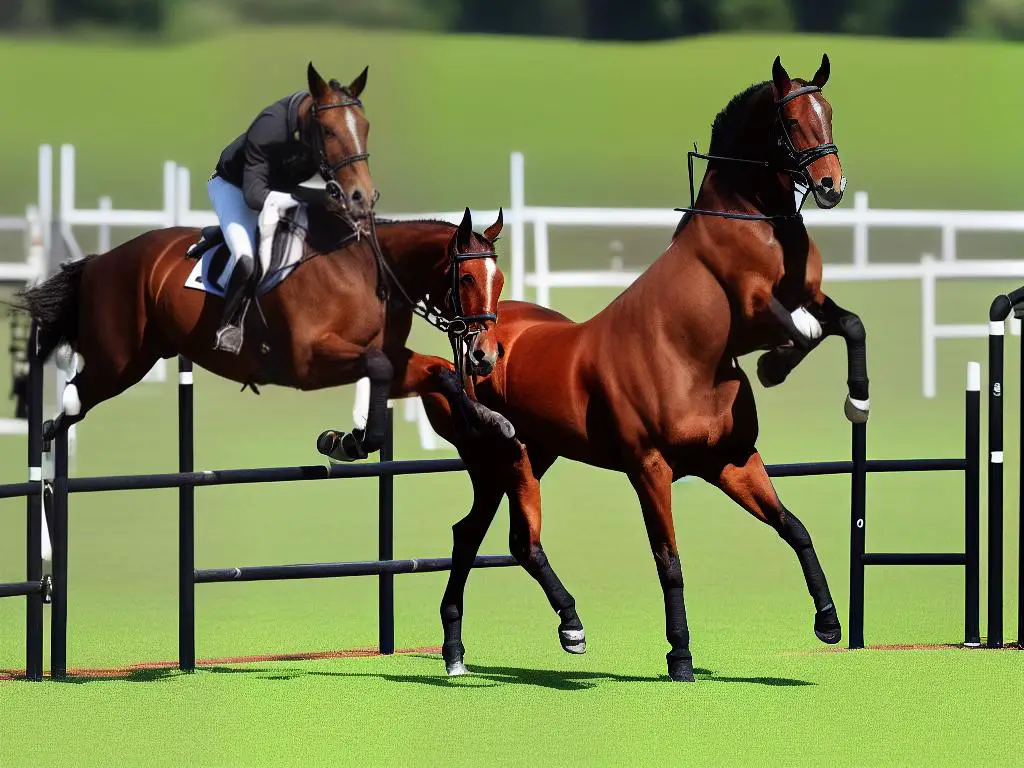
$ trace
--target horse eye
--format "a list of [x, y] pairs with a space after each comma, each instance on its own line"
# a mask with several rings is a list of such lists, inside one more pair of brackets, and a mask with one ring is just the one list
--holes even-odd
[[471, 286], [475, 284], [475, 278], [469, 274], [464, 274], [460, 279], [461, 283], [467, 286]]

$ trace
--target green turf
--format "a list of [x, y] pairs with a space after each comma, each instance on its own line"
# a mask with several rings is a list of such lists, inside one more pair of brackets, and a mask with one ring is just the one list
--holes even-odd
[[[562, 462], [545, 478], [544, 548], [576, 600], [588, 630], [589, 654], [570, 658], [558, 648], [554, 619], [538, 587], [518, 570], [476, 572], [467, 591], [465, 638], [472, 677], [448, 683], [439, 658], [420, 656], [263, 664], [62, 685], [0, 682], [0, 764], [404, 764], [654, 764], [1006, 765], [1017, 759], [1024, 673], [1015, 652], [945, 650], [824, 653], [811, 632], [811, 608], [795, 558], [777, 536], [700, 482], [680, 483], [673, 490], [699, 684], [685, 687], [665, 682], [662, 599], [634, 496], [623, 476]], [[0, 66], [33, 75], [14, 80], [12, 99], [35, 117], [7, 123], [0, 150], [6, 173], [0, 210], [11, 210], [31, 199], [36, 143], [72, 141], [79, 146], [81, 204], [110, 192], [118, 205], [158, 206], [160, 161], [169, 157], [192, 166], [198, 199], [204, 167], [257, 105], [301, 83], [302, 65], [311, 54], [326, 73], [344, 78], [369, 60], [374, 173], [391, 210], [507, 203], [507, 152], [525, 150], [531, 202], [674, 206], [685, 192], [685, 146], [694, 138], [704, 145], [713, 113], [749, 81], [763, 78], [777, 49], [795, 73], [810, 74], [823, 47], [833, 58], [837, 136], [852, 189], [869, 189], [874, 205], [1020, 206], [1020, 158], [1011, 152], [1020, 106], [1005, 96], [1008, 73], [1022, 62], [1019, 46], [731, 36], [637, 47], [311, 30], [277, 30], [162, 49], [105, 48], [69, 43], [0, 43]], [[71, 516], [69, 665], [99, 667], [173, 659], [176, 652], [176, 493], [154, 491], [74, 497]], [[198, 567], [375, 558], [376, 483], [358, 481], [198, 490]], [[868, 328], [872, 400], [869, 452], [874, 457], [957, 455], [960, 450], [964, 365], [986, 354], [983, 340], [940, 342], [940, 398], [921, 400], [919, 298], [912, 283], [830, 285], [835, 300], [861, 313]], [[373, 646], [376, 638], [376, 583], [372, 578], [288, 583], [204, 585], [198, 588], [198, 650], [202, 658]], [[316, 462], [313, 440], [322, 428], [350, 424], [351, 390], [300, 394], [268, 388], [259, 399], [200, 371], [197, 375], [197, 467], [270, 466]], [[833, 339], [777, 390], [757, 390], [764, 457], [771, 462], [846, 458], [850, 431], [840, 412], [846, 371], [842, 345]], [[95, 411], [79, 429], [78, 475], [172, 470], [176, 461], [174, 384], [139, 386]], [[877, 568], [867, 573], [867, 643], [955, 643], [962, 635], [962, 577], [955, 568]], [[872, 476], [869, 485], [869, 550], [956, 550], [962, 540], [961, 480], [954, 476]], [[468, 479], [460, 475], [397, 479], [396, 557], [448, 555], [451, 525], [469, 507]], [[845, 626], [848, 594], [849, 479], [782, 479], [777, 488], [814, 537]], [[440, 644], [437, 610], [445, 575], [397, 577], [398, 645], [407, 648]], [[943, 322], [979, 322], [1000, 282], [941, 286]], [[24, 570], [22, 502], [0, 503], [0, 579], [19, 579]], [[1006, 637], [1011, 640], [1016, 606], [1016, 448], [1007, 455]], [[0, 600], [0, 669], [23, 664], [23, 600]], [[558, 262], [603, 263], [613, 232], [573, 243], [564, 232], [551, 239]], [[614, 291], [555, 290], [553, 305], [581, 319], [609, 302]], [[872, 235], [872, 255], [912, 260], [933, 241]], [[0, 441], [0, 482], [24, 479], [23, 440]], [[642, 265], [663, 248], [664, 232], [627, 237], [628, 259]], [[422, 456], [411, 424], [399, 423], [398, 455]], [[445, 341], [418, 323], [414, 347], [444, 353]], [[483, 550], [505, 552], [507, 516], [500, 514]], [[1015, 389], [1009, 389], [1007, 446], [1017, 446]], [[830, 258], [842, 259], [850, 237], [823, 235]], [[1019, 359], [1012, 337], [1006, 370], [1016, 373]]]

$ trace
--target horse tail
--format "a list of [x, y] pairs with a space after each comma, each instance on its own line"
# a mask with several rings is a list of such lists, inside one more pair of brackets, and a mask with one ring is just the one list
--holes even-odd
[[66, 343], [73, 347], [78, 342], [78, 325], [80, 302], [80, 286], [83, 272], [92, 256], [61, 264], [58, 272], [30, 289], [18, 293], [17, 297], [21, 302], [21, 309], [26, 310], [39, 325], [39, 355], [42, 360], [47, 361], [59, 345]]

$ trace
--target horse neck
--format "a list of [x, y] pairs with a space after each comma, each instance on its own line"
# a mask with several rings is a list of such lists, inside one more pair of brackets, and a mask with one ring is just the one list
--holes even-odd
[[445, 278], [448, 268], [448, 247], [454, 228], [430, 223], [413, 222], [408, 224], [390, 224], [378, 225], [377, 234], [385, 255], [402, 286], [411, 299], [418, 300], [428, 295], [436, 299], [445, 289]]

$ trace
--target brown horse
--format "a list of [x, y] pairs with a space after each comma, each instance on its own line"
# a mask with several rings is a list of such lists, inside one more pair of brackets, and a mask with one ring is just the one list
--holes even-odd
[[733, 99], [714, 121], [708, 167], [694, 205], [688, 209], [666, 250], [636, 281], [595, 317], [577, 324], [554, 311], [524, 302], [501, 302], [495, 335], [503, 353], [491, 377], [472, 380], [477, 399], [513, 421], [518, 439], [501, 444], [461, 440], [453, 431], [447, 403], [433, 395], [423, 400], [434, 429], [457, 445], [471, 476], [475, 498], [470, 513], [454, 526], [453, 568], [441, 604], [444, 658], [449, 675], [466, 673], [461, 632], [464, 590], [473, 559], [504, 494], [510, 501], [510, 551], [540, 584], [560, 619], [558, 632], [562, 648], [571, 653], [585, 652], [585, 634], [572, 597], [556, 576], [541, 545], [541, 478], [559, 456], [626, 474], [637, 493], [664, 595], [668, 642], [668, 674], [673, 680], [693, 681], [693, 670], [671, 506], [671, 483], [682, 476], [697, 476], [718, 487], [755, 517], [773, 527], [798, 556], [815, 609], [814, 632], [825, 643], [839, 642], [842, 628], [808, 531], [778, 498], [755, 444], [759, 432], [752, 389], [736, 358], [765, 347], [791, 364], [790, 349], [804, 350], [831, 333], [845, 336], [850, 356], [849, 418], [866, 419], [867, 384], [863, 328], [856, 316], [839, 308], [820, 291], [821, 257], [798, 215], [795, 186], [808, 187], [820, 207], [832, 207], [842, 198], [842, 171], [831, 133], [831, 109], [821, 92], [830, 72], [827, 56], [812, 81], [791, 80], [776, 58], [772, 81], [755, 85]]
[[316, 442], [321, 453], [341, 462], [361, 458], [383, 445], [386, 399], [441, 390], [469, 429], [496, 430], [510, 438], [514, 433], [506, 420], [471, 401], [456, 380], [438, 374], [454, 371], [453, 364], [441, 358], [421, 355], [405, 347], [416, 303], [432, 308], [457, 345], [467, 344], [471, 371], [490, 373], [498, 351], [490, 334], [503, 281], [493, 244], [502, 227], [502, 216], [481, 235], [474, 232], [468, 207], [459, 226], [434, 221], [378, 222], [375, 227], [382, 257], [379, 262], [369, 239], [352, 236], [349, 229], [332, 216], [311, 207], [309, 235], [305, 255], [292, 274], [258, 300], [266, 327], [251, 329], [239, 356], [213, 350], [211, 343], [219, 318], [221, 299], [185, 286], [195, 263], [185, 253], [200, 235], [196, 229], [170, 228], [147, 232], [105, 253], [64, 264], [58, 273], [23, 294], [24, 307], [39, 324], [40, 355], [47, 359], [60, 347], [57, 362], [69, 376], [61, 414], [44, 429], [45, 440], [83, 418], [92, 408], [138, 382], [159, 359], [181, 354], [216, 375], [253, 386], [267, 383], [309, 390], [348, 384], [366, 376], [371, 381], [371, 403], [365, 431], [325, 431]]

